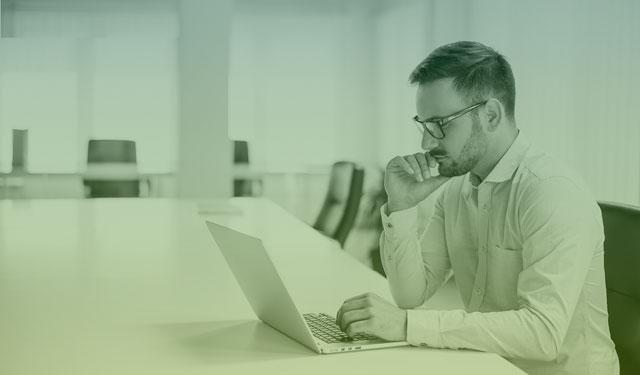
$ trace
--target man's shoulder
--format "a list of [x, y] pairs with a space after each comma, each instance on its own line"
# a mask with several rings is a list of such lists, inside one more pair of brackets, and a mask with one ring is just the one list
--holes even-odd
[[528, 173], [532, 177], [541, 180], [543, 180], [554, 177], [572, 177], [575, 175], [575, 171], [561, 159], [552, 154], [535, 146], [531, 146], [521, 162], [518, 171], [521, 173]]
[[[517, 185], [522, 198], [528, 197], [533, 199], [542, 197], [549, 202], [556, 202], [565, 200], [576, 201], [594, 201], [593, 195], [585, 181], [573, 167], [561, 159], [539, 148], [532, 146], [527, 152], [520, 164], [514, 176], [513, 183]], [[524, 199], [525, 202], [530, 199]]]
[[586, 188], [586, 184], [582, 178], [575, 169], [563, 160], [535, 146], [531, 146], [522, 160], [516, 172], [515, 178], [521, 183], [528, 182], [538, 185], [545, 185], [545, 181], [554, 181], [563, 180], [576, 186], [582, 189]]

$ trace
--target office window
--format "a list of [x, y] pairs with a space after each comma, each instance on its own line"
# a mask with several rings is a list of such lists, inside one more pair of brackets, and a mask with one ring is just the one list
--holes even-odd
[[96, 40], [93, 44], [92, 101], [90, 105], [93, 112], [90, 131], [91, 138], [120, 139], [130, 139], [137, 141], [139, 171], [150, 173], [171, 172], [175, 170], [177, 155], [178, 118], [177, 99], [176, 40], [141, 38], [105, 38]]
[[176, 168], [178, 123], [177, 110], [177, 16], [170, 2], [95, 3], [51, 1], [34, 6], [17, 2], [10, 14], [3, 14], [3, 19], [11, 21], [10, 35], [14, 38], [3, 38], [0, 44], [0, 171], [7, 172], [11, 170], [12, 128], [28, 129], [28, 171], [36, 173], [81, 173], [85, 169], [87, 140], [91, 138], [119, 138], [136, 140], [139, 171], [149, 173], [173, 172]]
[[12, 147], [12, 129], [28, 129], [28, 170], [35, 172], [60, 173], [71, 173], [76, 171], [80, 150], [76, 147], [78, 136], [76, 125], [78, 121], [77, 82], [74, 42], [62, 40], [24, 39], [3, 39], [0, 43], [0, 119], [0, 168], [3, 173], [11, 171]]

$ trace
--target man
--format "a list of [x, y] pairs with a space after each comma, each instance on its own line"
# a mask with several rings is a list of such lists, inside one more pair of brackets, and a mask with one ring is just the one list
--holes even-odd
[[[414, 119], [422, 133], [422, 152], [392, 159], [386, 167], [385, 180], [388, 201], [381, 211], [384, 230], [380, 238], [382, 260], [397, 307], [375, 295], [367, 294], [346, 300], [337, 314], [337, 324], [350, 335], [367, 332], [391, 341], [406, 341], [415, 346], [480, 350], [499, 354], [530, 374], [610, 375], [619, 373], [618, 359], [609, 333], [603, 261], [603, 229], [599, 208], [582, 181], [568, 168], [533, 147], [519, 131], [515, 121], [515, 84], [510, 66], [504, 57], [492, 49], [476, 42], [458, 42], [437, 48], [411, 72], [410, 82], [418, 86], [416, 99], [417, 115]], [[419, 309], [449, 277], [453, 273], [466, 310], [440, 311]], [[422, 235], [416, 233], [417, 205], [446, 182], [436, 202], [433, 215]], [[434, 176], [430, 169], [436, 167], [440, 175]]]

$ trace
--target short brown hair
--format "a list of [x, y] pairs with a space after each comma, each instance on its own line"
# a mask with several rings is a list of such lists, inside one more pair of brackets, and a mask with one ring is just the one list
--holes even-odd
[[461, 95], [471, 104], [494, 97], [504, 105], [507, 116], [514, 119], [515, 103], [515, 82], [511, 68], [505, 57], [493, 49], [477, 42], [469, 41], [460, 41], [439, 47], [430, 54], [414, 69], [409, 78], [410, 84], [422, 84], [445, 78], [453, 78], [453, 84], [457, 92]]

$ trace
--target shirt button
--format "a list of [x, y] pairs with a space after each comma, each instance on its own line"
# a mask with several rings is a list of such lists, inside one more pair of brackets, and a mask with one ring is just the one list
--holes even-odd
[[420, 346], [426, 348], [429, 346], [425, 343], [420, 343]]
[[388, 223], [386, 224], [388, 228], [392, 228], [394, 226], [390, 223]]
[[475, 294], [478, 295], [482, 294], [482, 290], [480, 289], [476, 289]]

